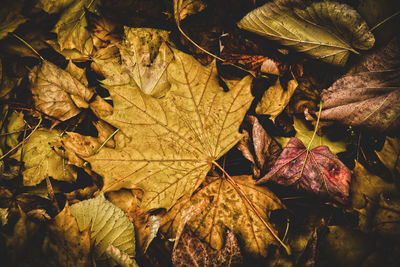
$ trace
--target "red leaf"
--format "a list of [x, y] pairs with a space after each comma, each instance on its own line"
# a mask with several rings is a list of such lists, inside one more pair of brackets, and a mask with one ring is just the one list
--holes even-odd
[[307, 149], [299, 138], [292, 137], [273, 167], [266, 175], [256, 182], [256, 184], [262, 184], [270, 180], [284, 186], [295, 186], [302, 190], [324, 198], [330, 198], [344, 204], [348, 201], [349, 191], [349, 185], [351, 178], [351, 171], [331, 152], [327, 146], [319, 146], [313, 149], [307, 154]]

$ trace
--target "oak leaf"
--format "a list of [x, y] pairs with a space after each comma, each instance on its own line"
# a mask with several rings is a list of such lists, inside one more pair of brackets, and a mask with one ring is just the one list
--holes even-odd
[[351, 171], [331, 152], [327, 146], [320, 146], [308, 151], [300, 139], [292, 137], [279, 157], [274, 166], [265, 176], [258, 180], [256, 184], [262, 184], [268, 181], [272, 181], [285, 186], [295, 186], [300, 189], [320, 197], [333, 199], [343, 204], [347, 203], [349, 195], [349, 185], [351, 177]]
[[[168, 80], [171, 84], [171, 88], [164, 98], [157, 99], [142, 92], [136, 83], [120, 83], [126, 78], [121, 78], [124, 74], [119, 72], [119, 67], [102, 83], [109, 90], [114, 106], [113, 114], [102, 118], [120, 130], [115, 136], [117, 143], [116, 149], [102, 148], [99, 153], [87, 159], [90, 163], [93, 170], [104, 177], [104, 186], [102, 190], [106, 192], [126, 188], [138, 188], [143, 190], [144, 195], [140, 206], [145, 209], [160, 208], [169, 208], [183, 195], [190, 194], [201, 184], [214, 161], [223, 155], [238, 142], [242, 135], [238, 133], [239, 125], [253, 98], [250, 93], [251, 77], [245, 77], [227, 92], [220, 88], [215, 63], [204, 67], [191, 56], [174, 49], [174, 61], [169, 64], [167, 70]], [[116, 65], [105, 65], [111, 68]]]
[[355, 48], [365, 50], [372, 48], [375, 40], [366, 23], [357, 12], [348, 5], [335, 2], [326, 1], [320, 2], [311, 2], [300, 0], [275, 0], [264, 5], [248, 13], [237, 25], [241, 28], [262, 35], [272, 40], [276, 40], [283, 45], [287, 45], [300, 52], [304, 52], [313, 57], [332, 64], [344, 66], [351, 51], [356, 52]]
[[[178, 227], [184, 211], [189, 207], [199, 202], [210, 199], [210, 204], [203, 209], [199, 214], [194, 216], [187, 224], [197, 237], [206, 242], [214, 249], [218, 250], [223, 247], [224, 241], [225, 229], [229, 228], [235, 235], [240, 237], [243, 241], [245, 250], [250, 254], [257, 257], [265, 257], [268, 253], [268, 247], [273, 244], [277, 245], [277, 241], [253, 211], [249, 205], [239, 192], [225, 178], [219, 177], [207, 177], [207, 180], [201, 188], [189, 199], [184, 199], [178, 202], [165, 216], [163, 222], [162, 230], [171, 236], [175, 236]], [[238, 186], [246, 195], [256, 208], [263, 219], [268, 223], [271, 211], [284, 208], [284, 206], [280, 201], [269, 189], [255, 186], [254, 181], [251, 176], [242, 176], [232, 177]]]
[[322, 95], [322, 99], [324, 103], [321, 115], [321, 119], [334, 121], [338, 121], [343, 124], [348, 125], [358, 126], [380, 132], [394, 132], [400, 130], [400, 42], [399, 38], [395, 38], [386, 46], [372, 54], [365, 56], [361, 62], [355, 66], [344, 76], [331, 85], [328, 89], [323, 91]]

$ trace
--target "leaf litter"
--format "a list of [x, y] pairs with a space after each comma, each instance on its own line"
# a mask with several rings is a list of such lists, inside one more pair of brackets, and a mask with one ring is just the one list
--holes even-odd
[[[118, 1], [55, 1], [39, 0], [32, 11], [24, 1], [6, 2], [4, 10], [13, 11], [0, 20], [0, 67], [1, 134], [0, 139], [1, 174], [0, 207], [2, 212], [1, 247], [9, 257], [10, 265], [31, 263], [42, 266], [45, 258], [54, 265], [73, 265], [118, 264], [122, 266], [149, 265], [176, 266], [197, 264], [207, 266], [253, 265], [320, 266], [327, 264], [372, 266], [377, 263], [395, 267], [399, 228], [398, 189], [399, 180], [398, 111], [398, 40], [390, 27], [398, 12], [368, 13], [367, 5], [385, 5], [363, 0], [357, 8], [352, 1], [320, 2], [293, 0], [222, 2], [183, 0], [166, 2], [136, 1], [122, 4]], [[266, 37], [261, 38], [238, 29], [235, 25]], [[323, 99], [322, 112], [316, 111], [319, 99]], [[372, 141], [368, 150], [365, 138]], [[233, 12], [223, 10], [228, 4]]]

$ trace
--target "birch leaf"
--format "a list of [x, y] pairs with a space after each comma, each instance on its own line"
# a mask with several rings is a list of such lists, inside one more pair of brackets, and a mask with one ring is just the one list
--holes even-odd
[[[251, 77], [245, 77], [226, 93], [219, 85], [215, 62], [205, 67], [198, 62], [191, 56], [174, 49], [174, 61], [170, 63], [167, 69], [168, 80], [171, 84], [171, 89], [164, 98], [157, 99], [142, 92], [136, 84], [127, 84], [121, 83], [124, 74], [118, 72], [118, 68], [102, 83], [110, 92], [114, 105], [114, 111], [112, 115], [102, 118], [115, 127], [119, 128], [119, 132], [115, 136], [117, 143], [117, 149], [102, 148], [98, 154], [87, 158], [93, 170], [104, 177], [104, 186], [102, 190], [106, 192], [126, 188], [140, 188], [144, 193], [141, 205], [143, 209], [163, 208], [170, 208], [181, 197], [186, 194], [191, 194], [203, 181], [213, 162], [223, 155], [238, 142], [241, 136], [238, 131], [241, 122], [253, 98], [250, 93]], [[111, 67], [116, 65], [107, 65], [103, 67]]]
[[297, 51], [306, 53], [315, 58], [331, 64], [344, 66], [351, 51], [357, 53], [356, 49], [366, 50], [372, 48], [375, 40], [366, 23], [357, 12], [347, 5], [329, 1], [317, 2], [309, 2], [301, 0], [275, 0], [256, 9], [247, 14], [237, 25], [241, 28], [277, 41], [283, 45], [291, 47]]
[[[197, 237], [206, 242], [214, 249], [218, 250], [223, 247], [224, 241], [225, 229], [229, 228], [235, 235], [240, 236], [244, 243], [245, 250], [252, 255], [258, 257], [266, 257], [268, 253], [268, 248], [272, 243], [277, 245], [277, 241], [255, 214], [246, 201], [226, 179], [218, 177], [207, 177], [207, 180], [202, 188], [193, 195], [190, 200], [185, 199], [177, 203], [165, 216], [163, 226], [163, 230], [173, 237], [181, 224], [180, 221], [184, 217], [184, 212], [189, 207], [205, 200], [212, 199], [209, 205], [191, 219], [187, 224]], [[267, 188], [254, 185], [254, 180], [248, 175], [233, 177], [233, 179], [257, 209], [264, 220], [268, 223], [270, 212], [277, 209], [282, 209], [285, 207], [276, 196]]]
[[105, 199], [104, 195], [101, 194], [95, 198], [79, 202], [70, 207], [71, 213], [77, 220], [80, 231], [86, 229], [91, 225], [91, 241], [95, 248], [95, 254], [98, 259], [104, 259], [108, 246], [112, 245], [132, 257], [135, 255], [135, 238], [133, 225], [122, 210]]

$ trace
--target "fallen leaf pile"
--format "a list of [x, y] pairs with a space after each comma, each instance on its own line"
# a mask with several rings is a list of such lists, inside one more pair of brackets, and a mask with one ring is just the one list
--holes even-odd
[[391, 0], [329, 1], [285, 0], [257, 1], [157, 0], [63, 0], [7, 1], [0, 11], [0, 247], [4, 266], [387, 266], [395, 266], [400, 260], [400, 203], [399, 199], [400, 169], [400, 91], [399, 36], [393, 24], [398, 18], [400, 6]]

